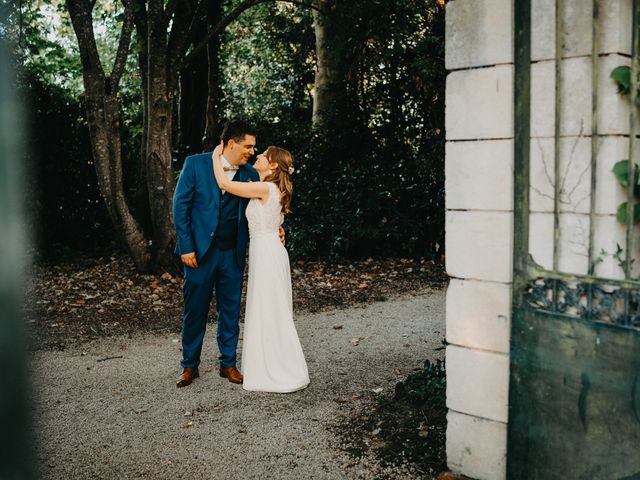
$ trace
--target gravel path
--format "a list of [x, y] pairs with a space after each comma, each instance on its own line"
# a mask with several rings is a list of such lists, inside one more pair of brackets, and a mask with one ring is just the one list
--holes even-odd
[[382, 395], [390, 393], [394, 385], [426, 360], [442, 357], [443, 351], [436, 351], [444, 337], [444, 290], [433, 290], [416, 297], [407, 297], [349, 309], [296, 316], [296, 324], [309, 368], [311, 385], [303, 391], [285, 395], [248, 392], [217, 376], [215, 328], [209, 327], [203, 350], [201, 377], [188, 387], [178, 390], [174, 384], [180, 356], [178, 334], [106, 338], [62, 351], [40, 351], [33, 354], [36, 435], [38, 444], [42, 479], [266, 479], [308, 479], [371, 478], [375, 474], [388, 478], [411, 478], [407, 473], [384, 471], [371, 457], [356, 461], [340, 449], [340, 441], [333, 432], [356, 403], [370, 401], [374, 389], [383, 387]]

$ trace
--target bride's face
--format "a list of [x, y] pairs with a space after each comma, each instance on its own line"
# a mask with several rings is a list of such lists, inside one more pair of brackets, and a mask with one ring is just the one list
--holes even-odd
[[254, 165], [255, 170], [259, 172], [269, 173], [275, 169], [276, 165], [271, 163], [270, 163], [265, 151], [261, 154], [257, 155], [256, 161]]

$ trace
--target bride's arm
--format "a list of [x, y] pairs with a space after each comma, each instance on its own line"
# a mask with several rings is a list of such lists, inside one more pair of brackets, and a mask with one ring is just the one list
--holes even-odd
[[220, 188], [234, 195], [245, 198], [254, 198], [265, 199], [269, 194], [269, 190], [268, 185], [264, 182], [237, 182], [228, 179], [221, 162], [220, 157], [222, 150], [222, 145], [220, 145], [213, 151], [213, 159], [215, 179]]

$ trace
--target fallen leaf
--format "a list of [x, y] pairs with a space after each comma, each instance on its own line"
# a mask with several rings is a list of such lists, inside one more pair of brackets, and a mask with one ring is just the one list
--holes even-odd
[[334, 325], [333, 328], [334, 330], [338, 330], [343, 328], [343, 325]]
[[182, 429], [186, 429], [189, 428], [193, 426], [193, 422], [191, 421], [184, 423], [180, 425], [181, 430]]
[[383, 387], [380, 387], [372, 389], [372, 392], [378, 394], [382, 392], [383, 391]]

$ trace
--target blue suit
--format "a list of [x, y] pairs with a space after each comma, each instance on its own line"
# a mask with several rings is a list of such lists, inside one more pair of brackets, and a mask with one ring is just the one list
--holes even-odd
[[[248, 233], [248, 226], [245, 214], [248, 199], [239, 199], [237, 213], [237, 240], [234, 248], [221, 250], [213, 242], [220, 216], [221, 193], [214, 176], [211, 152], [187, 157], [176, 186], [173, 202], [173, 214], [177, 237], [176, 251], [178, 255], [195, 252], [198, 263], [197, 270], [184, 266], [184, 282], [183, 286], [184, 306], [182, 333], [183, 358], [181, 364], [183, 368], [198, 367], [210, 304], [214, 288], [216, 293], [218, 328], [217, 340], [220, 353], [220, 366], [225, 367], [235, 366], [239, 329], [240, 303]], [[246, 164], [237, 171], [233, 181], [259, 181], [259, 176], [252, 166]]]

